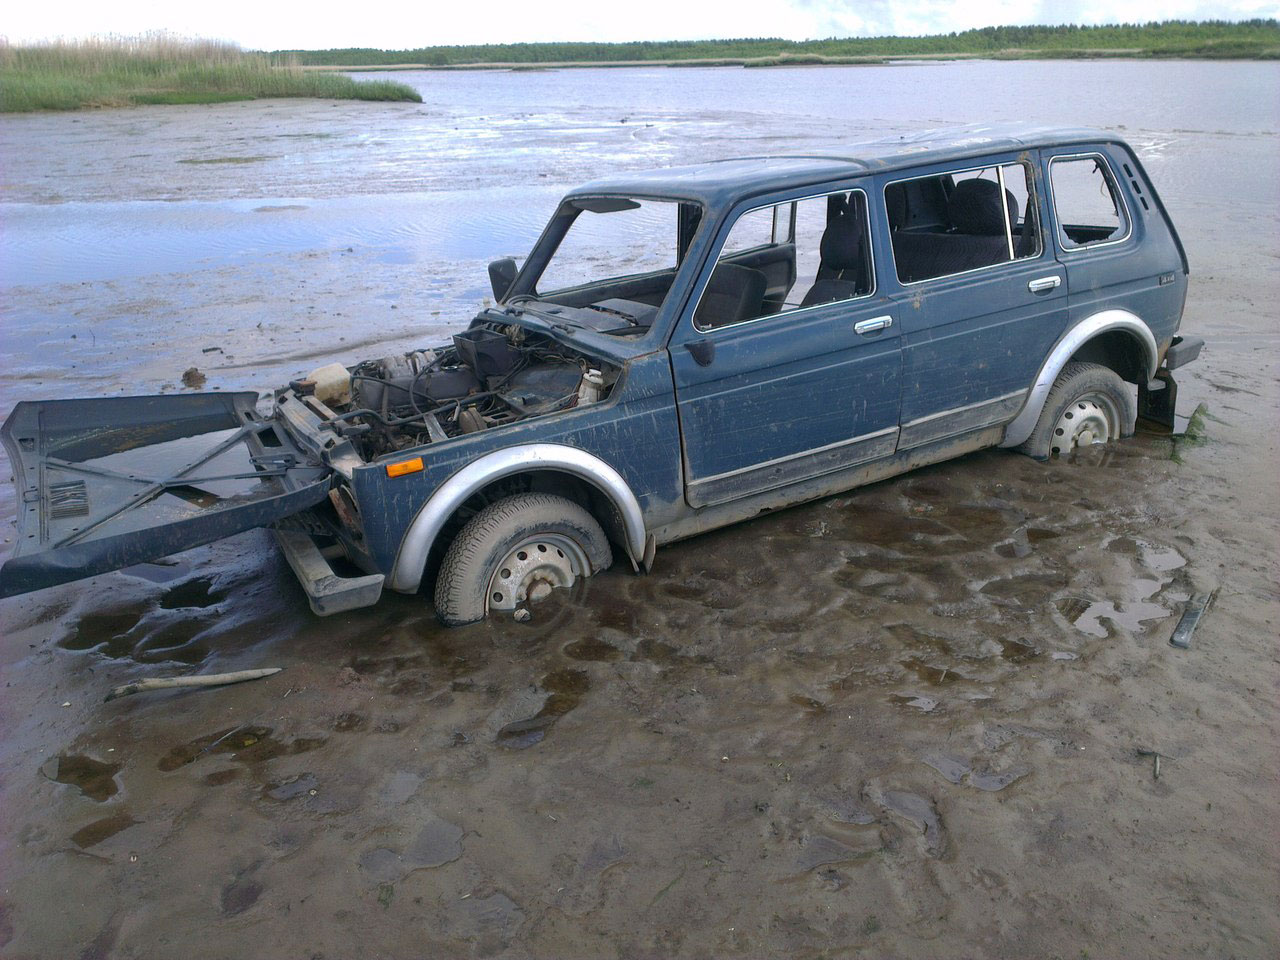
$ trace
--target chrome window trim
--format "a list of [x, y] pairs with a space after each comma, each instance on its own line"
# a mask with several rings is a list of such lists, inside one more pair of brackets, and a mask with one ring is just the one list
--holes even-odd
[[[905, 288], [1008, 266], [1013, 264], [1041, 259], [1047, 249], [1043, 241], [1043, 225], [1039, 225], [1037, 240], [1038, 248], [1034, 253], [1026, 256], [955, 273], [950, 273], [913, 281], [903, 281], [898, 272], [892, 241], [893, 230], [888, 226], [887, 198], [885, 198], [885, 222], [890, 238], [889, 247], [894, 276], [901, 287]], [[1028, 161], [1014, 159], [957, 170], [949, 170], [938, 173], [906, 177], [887, 182], [884, 186], [884, 192], [891, 186], [912, 181], [980, 171], [994, 167], [998, 170], [1006, 165], [1019, 164], [1031, 170], [1032, 164]], [[1002, 203], [1007, 202], [1002, 194]]]
[[[736, 217], [725, 236], [726, 241], [740, 218], [756, 211], [785, 204], [793, 204], [798, 211], [798, 204], [809, 200], [824, 199], [836, 194], [857, 192], [862, 194], [864, 201], [866, 236], [869, 245], [868, 258], [871, 268], [872, 287], [868, 293], [856, 297], [782, 311], [729, 324], [705, 328], [698, 325], [695, 318], [711, 274], [707, 274], [689, 315], [692, 328], [698, 333], [711, 335], [723, 330], [735, 329], [748, 324], [777, 319], [784, 316], [789, 317], [840, 304], [854, 303], [874, 296], [878, 288], [878, 279], [874, 258], [875, 250], [871, 227], [869, 195], [864, 187], [852, 187], [847, 190], [838, 189], [808, 196], [779, 200], [773, 203], [765, 203], [744, 211]], [[794, 210], [791, 217], [791, 234], [789, 242], [794, 243], [796, 216]], [[723, 241], [714, 258], [714, 262], [718, 264], [723, 246]]]
[[[1051, 208], [1061, 251], [1065, 254], [1073, 254], [1079, 251], [1096, 249], [1126, 242], [1133, 234], [1133, 217], [1115, 174], [1106, 156], [1099, 152], [1057, 155], [1049, 158], [1046, 168], [1046, 178]], [[1118, 198], [1125, 219], [1126, 231], [1122, 236], [1116, 239], [1099, 241], [1085, 244], [1076, 244], [1067, 238], [1057, 209], [1052, 174], [1052, 165], [1058, 161], [1074, 161], [1089, 158], [1100, 160], [1106, 172], [1106, 177], [1114, 197]]]

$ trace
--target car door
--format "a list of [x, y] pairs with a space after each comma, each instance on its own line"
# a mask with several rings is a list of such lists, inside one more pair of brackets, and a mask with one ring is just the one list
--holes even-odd
[[1136, 161], [1111, 144], [1075, 145], [1042, 151], [1056, 227], [1054, 233], [1059, 259], [1065, 269], [1073, 324], [1105, 310], [1121, 309], [1143, 318], [1159, 339], [1169, 336], [1178, 328], [1186, 292], [1186, 278], [1181, 250], [1158, 214], [1150, 217], [1150, 205], [1135, 172]]
[[1068, 319], [1065, 276], [1040, 225], [1046, 222], [1042, 171], [1031, 159], [1010, 154], [973, 161], [932, 166], [885, 178], [884, 188], [894, 267], [886, 281], [901, 318], [903, 367], [900, 451], [1006, 422], [1017, 414], [1047, 352], [1063, 333]]
[[[671, 358], [682, 437], [687, 500], [694, 508], [722, 503], [893, 454], [897, 435], [900, 381], [899, 328], [894, 307], [876, 292], [866, 191], [855, 183], [839, 189], [769, 197], [743, 204], [723, 223], [714, 251], [729, 251], [721, 260], [709, 257], [671, 341]], [[799, 279], [779, 304], [769, 278], [745, 265], [733, 240], [734, 226], [745, 213], [779, 205], [783, 208], [773, 221], [790, 226], [772, 239], [779, 245], [794, 245]], [[738, 312], [716, 316], [706, 313], [717, 269], [746, 279], [751, 302], [742, 308], [731, 287], [725, 301], [738, 305]], [[825, 241], [837, 220], [840, 237], [849, 239], [836, 254]], [[767, 251], [757, 247], [753, 256], [772, 263]]]

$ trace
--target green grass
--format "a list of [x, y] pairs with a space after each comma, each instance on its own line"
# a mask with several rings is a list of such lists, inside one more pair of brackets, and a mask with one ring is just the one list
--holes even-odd
[[188, 40], [157, 34], [134, 38], [110, 38], [20, 46], [0, 42], [0, 112], [19, 112], [153, 104], [213, 103], [260, 98], [294, 97], [422, 102], [420, 95], [407, 85], [387, 81], [361, 82], [337, 74], [306, 71], [292, 58], [245, 52], [233, 44], [214, 41]]
[[1184, 449], [1202, 446], [1209, 442], [1207, 421], [1222, 422], [1209, 413], [1206, 403], [1200, 402], [1191, 415], [1184, 432], [1180, 434], [1175, 433], [1172, 437], [1172, 449], [1170, 459], [1179, 464], [1183, 464], [1185, 460], [1183, 453]]
[[272, 56], [291, 56], [304, 65], [352, 68], [411, 64], [437, 68], [499, 64], [569, 64], [683, 61], [680, 66], [711, 60], [723, 65], [771, 66], [875, 61], [890, 58], [934, 57], [1043, 58], [1105, 57], [1235, 58], [1274, 59], [1280, 56], [1280, 25], [1274, 18], [1242, 21], [1169, 21], [1091, 26], [1059, 25], [991, 27], [939, 35], [830, 38], [804, 41], [764, 38], [687, 41], [606, 43], [582, 42], [433, 46], [396, 50], [365, 48], [280, 51]]

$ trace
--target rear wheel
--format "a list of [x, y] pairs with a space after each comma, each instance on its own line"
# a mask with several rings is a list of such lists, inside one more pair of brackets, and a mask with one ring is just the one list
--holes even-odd
[[446, 552], [435, 586], [435, 604], [438, 616], [447, 625], [458, 625], [481, 620], [491, 611], [513, 611], [522, 605], [541, 600], [554, 589], [572, 586], [580, 577], [588, 577], [611, 566], [612, 550], [601, 526], [584, 507], [566, 498], [547, 494], [521, 494], [501, 499], [482, 510], [465, 525]]
[[1113, 370], [1098, 364], [1078, 362], [1067, 364], [1053, 385], [1031, 436], [1015, 449], [1037, 459], [1069, 456], [1079, 448], [1105, 443], [1133, 434], [1136, 417], [1136, 402], [1128, 385]]

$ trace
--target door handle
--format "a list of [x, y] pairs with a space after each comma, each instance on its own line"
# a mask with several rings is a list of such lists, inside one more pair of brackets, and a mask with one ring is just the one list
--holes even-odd
[[866, 336], [886, 329], [892, 326], [893, 320], [891, 316], [883, 316], [875, 318], [869, 319], [857, 322], [854, 326], [855, 333]]
[[1028, 290], [1033, 293], [1040, 292], [1057, 288], [1062, 282], [1060, 276], [1050, 276], [1031, 280], [1028, 284]]

